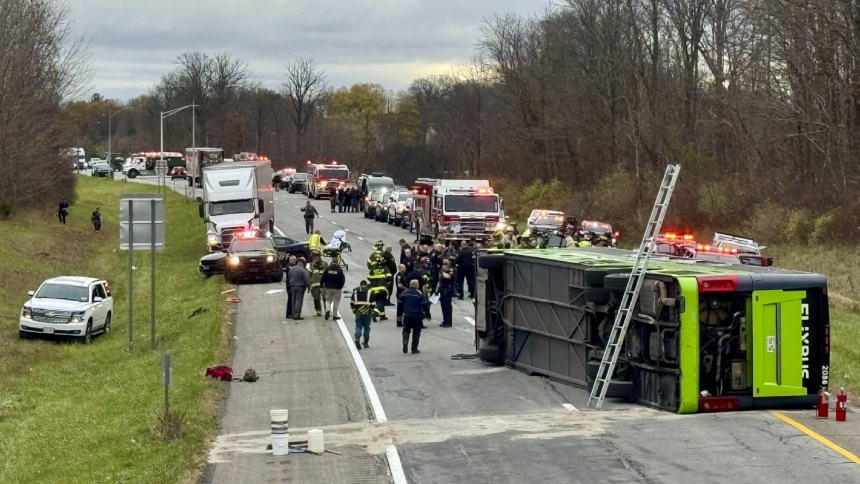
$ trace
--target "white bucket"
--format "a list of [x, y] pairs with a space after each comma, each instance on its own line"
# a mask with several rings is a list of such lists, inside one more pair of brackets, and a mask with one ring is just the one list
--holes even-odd
[[312, 429], [308, 431], [307, 441], [308, 439], [308, 450], [312, 452], [321, 453], [325, 451], [324, 439], [324, 435], [323, 430], [319, 429]]
[[288, 410], [270, 410], [271, 423], [272, 445], [273, 455], [285, 455], [289, 454], [289, 438], [288, 415]]

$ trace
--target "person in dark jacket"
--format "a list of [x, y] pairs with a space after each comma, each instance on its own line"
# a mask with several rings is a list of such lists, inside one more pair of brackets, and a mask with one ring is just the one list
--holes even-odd
[[438, 285], [440, 272], [443, 262], [442, 251], [442, 244], [436, 244], [430, 252], [429, 256], [431, 267], [430, 271], [431, 275], [431, 287], [435, 289]]
[[343, 214], [345, 205], [345, 200], [347, 196], [347, 191], [342, 187], [337, 190], [336, 196], [338, 212]]
[[[429, 259], [425, 257], [420, 260], [420, 264], [413, 271], [408, 273], [406, 279], [407, 283], [411, 284], [412, 281], [418, 281], [420, 290], [425, 296], [429, 297], [430, 292], [434, 289], [431, 285], [432, 277], [430, 273], [430, 264]], [[431, 320], [431, 314], [428, 307], [427, 311], [423, 315], [424, 319]], [[427, 326], [421, 326], [426, 330]]]
[[384, 262], [383, 263], [387, 269], [386, 282], [387, 294], [388, 298], [385, 304], [389, 306], [393, 305], [391, 300], [394, 290], [394, 275], [398, 270], [398, 265], [393, 255], [391, 246], [387, 246], [383, 255]]
[[306, 233], [309, 234], [313, 233], [314, 229], [314, 218], [319, 216], [319, 214], [315, 207], [312, 206], [310, 201], [306, 201], [306, 206], [299, 209], [304, 213], [303, 217], [304, 217], [306, 229]]
[[340, 318], [338, 309], [342, 291], [345, 284], [345, 277], [341, 268], [335, 258], [327, 268], [323, 274], [321, 282], [321, 286], [323, 289], [323, 306], [325, 310], [325, 320], [328, 320], [331, 315], [335, 321]]
[[357, 349], [361, 351], [360, 337], [364, 336], [363, 347], [368, 348], [370, 328], [375, 309], [375, 303], [369, 289], [370, 289], [367, 280], [361, 280], [358, 288], [354, 289], [351, 297], [350, 306], [354, 313], [355, 317], [355, 322], [354, 341]]
[[430, 304], [426, 295], [419, 291], [420, 283], [416, 280], [410, 281], [410, 287], [401, 294], [398, 301], [402, 304], [404, 312], [404, 321], [402, 333], [403, 335], [403, 344], [402, 349], [403, 353], [407, 353], [410, 341], [410, 332], [412, 337], [411, 346], [412, 355], [420, 353], [418, 349], [421, 331], [423, 327], [422, 320], [422, 314], [429, 311]]
[[362, 198], [360, 190], [356, 189], [352, 189], [350, 196], [351, 207], [353, 212], [358, 212], [361, 198]]
[[290, 269], [297, 265], [297, 260], [296, 256], [291, 255], [288, 260], [288, 265], [285, 271], [286, 291], [287, 295], [287, 299], [286, 318], [292, 318], [293, 311], [292, 298], [289, 283], [289, 279]]
[[407, 273], [411, 272], [416, 269], [417, 264], [416, 263], [417, 261], [410, 248], [405, 248], [401, 257], [400, 263], [406, 266]]
[[474, 277], [475, 275], [474, 244], [470, 242], [466, 248], [460, 250], [456, 259], [457, 271], [457, 282], [456, 287], [459, 299], [463, 301], [465, 293], [465, 285], [467, 285], [471, 300], [475, 298], [475, 282]]
[[66, 224], [66, 219], [68, 215], [68, 211], [69, 205], [65, 200], [61, 200], [59, 204], [58, 211], [58, 219], [62, 224]]
[[331, 213], [336, 213], [337, 205], [338, 205], [337, 194], [336, 190], [333, 188], [331, 188], [329, 193], [330, 197], [330, 205]]
[[400, 301], [400, 295], [406, 290], [408, 286], [406, 266], [401, 263], [398, 267], [398, 271], [395, 275], [394, 281], [396, 290], [397, 310], [397, 327], [403, 327], [403, 307]]
[[439, 300], [441, 305], [443, 322], [439, 326], [447, 328], [452, 327], [453, 322], [452, 313], [453, 307], [452, 302], [454, 291], [454, 272], [448, 260], [444, 260], [440, 269], [438, 283], [435, 289], [436, 294], [440, 296]]
[[91, 222], [93, 226], [96, 233], [100, 233], [102, 222], [102, 216], [100, 212], [100, 208], [98, 208], [91, 214]]
[[309, 273], [305, 267], [306, 262], [304, 258], [299, 258], [296, 266], [290, 269], [288, 282], [293, 303], [292, 317], [296, 320], [303, 320], [301, 313], [305, 292], [310, 286], [310, 277]]

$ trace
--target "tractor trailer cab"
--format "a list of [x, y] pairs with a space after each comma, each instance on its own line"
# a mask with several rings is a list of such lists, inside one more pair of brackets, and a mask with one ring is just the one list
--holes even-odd
[[203, 170], [203, 195], [199, 210], [200, 217], [205, 220], [207, 231], [207, 245], [210, 252], [227, 250], [236, 233], [247, 230], [268, 231], [270, 235], [274, 230], [274, 201], [271, 181], [273, 172], [270, 162], [232, 162], [208, 167]]
[[[607, 394], [654, 408], [682, 414], [763, 408], [814, 407], [818, 392], [829, 384], [830, 348], [829, 315], [826, 278], [822, 275], [767, 267], [732, 266], [653, 255]], [[636, 256], [636, 252], [600, 247], [536, 250], [482, 250], [478, 257], [478, 295], [476, 307], [476, 345], [480, 358], [554, 378], [591, 390]]]

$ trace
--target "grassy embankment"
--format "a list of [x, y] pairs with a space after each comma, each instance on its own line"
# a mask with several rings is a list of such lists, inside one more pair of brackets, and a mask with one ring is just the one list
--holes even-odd
[[[192, 482], [205, 465], [206, 443], [216, 426], [216, 409], [224, 385], [204, 379], [204, 368], [226, 358], [229, 339], [220, 277], [203, 281], [196, 268], [205, 239], [195, 205], [174, 192], [167, 195], [167, 249], [157, 254], [157, 281], [156, 350], [151, 351], [149, 328], [150, 287], [149, 252], [135, 253], [134, 350], [128, 351], [127, 253], [118, 249], [118, 198], [121, 193], [154, 193], [153, 186], [79, 177], [78, 201], [71, 208], [67, 226], [61, 226], [52, 213], [35, 213], [0, 222], [0, 369], [0, 482], [8, 484], [44, 482], [81, 483], [108, 482], [141, 483]], [[35, 340], [18, 341], [17, 319], [28, 290], [35, 290], [43, 279], [59, 275], [83, 275], [104, 278], [110, 283], [115, 303], [111, 334], [95, 338], [90, 346]], [[174, 381], [171, 390], [171, 410], [184, 415], [180, 439], [164, 439], [159, 422], [164, 400], [160, 372], [162, 353], [173, 353]], [[88, 216], [98, 205], [105, 220], [101, 234], [94, 234]], [[200, 306], [209, 310], [189, 319], [191, 312]]]

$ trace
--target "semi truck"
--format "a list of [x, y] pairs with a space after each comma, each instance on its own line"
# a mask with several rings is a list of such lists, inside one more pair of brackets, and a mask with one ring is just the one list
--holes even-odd
[[412, 185], [413, 199], [411, 219], [420, 238], [428, 240], [440, 237], [444, 240], [467, 240], [486, 241], [504, 220], [502, 201], [498, 194], [495, 194], [488, 180], [455, 180], [420, 178]]
[[[811, 407], [815, 405], [818, 393], [829, 385], [830, 336], [827, 282], [823, 275], [764, 267], [717, 264], [653, 254], [607, 395], [670, 412], [682, 414], [767, 408]], [[591, 390], [635, 259], [636, 252], [604, 247], [589, 248], [486, 250], [478, 252], [475, 340], [479, 358]]]
[[[151, 175], [152, 176], [156, 175], [156, 162], [162, 159], [162, 154], [159, 152], [138, 152], [130, 155], [125, 161], [122, 166], [122, 173], [131, 179], [141, 176]], [[185, 159], [181, 153], [171, 152], [164, 152], [163, 158], [167, 163], [168, 174], [174, 168], [178, 166], [185, 167], [186, 163]]]
[[203, 188], [202, 181], [204, 168], [220, 164], [225, 161], [223, 148], [204, 148], [187, 148], [185, 154], [185, 158], [187, 173], [187, 178], [189, 186]]
[[335, 191], [345, 186], [349, 181], [350, 172], [347, 166], [336, 162], [332, 162], [328, 164], [317, 164], [309, 165], [311, 177], [308, 188], [308, 197], [315, 199], [330, 197], [333, 189]]
[[223, 163], [205, 167], [202, 173], [203, 194], [199, 208], [199, 214], [206, 224], [207, 234], [207, 246], [210, 252], [227, 250], [236, 232], [251, 230], [274, 232], [274, 199], [271, 181], [273, 172], [269, 161], [263, 162], [243, 162]]

